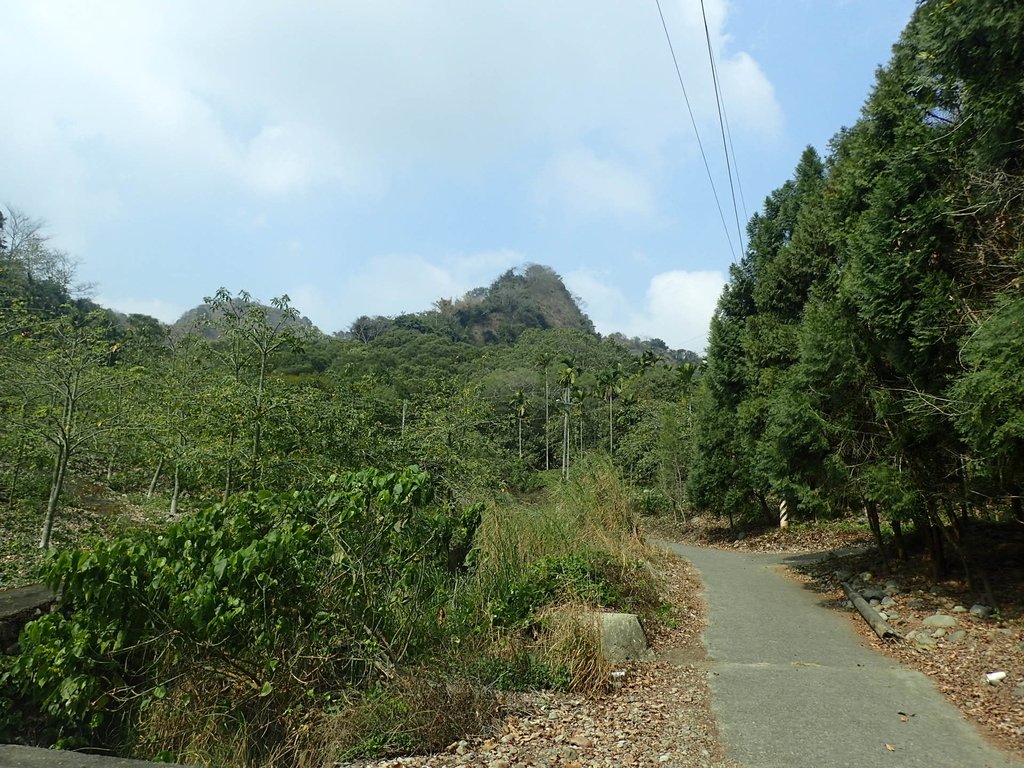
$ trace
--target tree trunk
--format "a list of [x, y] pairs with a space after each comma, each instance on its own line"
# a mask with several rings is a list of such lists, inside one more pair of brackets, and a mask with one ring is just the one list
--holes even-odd
[[609, 397], [609, 453], [612, 454], [614, 453], [613, 435], [613, 418], [612, 399], [613, 398]]
[[49, 549], [54, 521], [60, 497], [62, 493], [69, 459], [68, 448], [64, 445], [59, 445], [55, 459], [48, 502], [39, 544], [39, 549]]
[[147, 499], [151, 499], [155, 492], [159, 477], [161, 473], [164, 461], [164, 459], [161, 455], [146, 494]]
[[550, 443], [549, 420], [549, 400], [550, 396], [549, 389], [549, 382], [547, 376], [547, 371], [545, 368], [545, 419], [544, 423], [545, 443], [545, 469], [550, 470]]
[[888, 573], [889, 567], [889, 560], [881, 529], [877, 503], [873, 501], [866, 501], [865, 508], [867, 518], [885, 569]]
[[563, 442], [562, 471], [563, 480], [568, 477], [569, 457], [570, 440], [569, 419], [569, 409], [566, 405], [563, 420]]
[[173, 477], [173, 486], [170, 507], [170, 515], [173, 519], [177, 514], [178, 503], [180, 492], [180, 466], [175, 462]]
[[1015, 519], [1020, 522], [1024, 523], [1024, 504], [1023, 506], [1021, 497], [1018, 493], [1011, 498], [1011, 506]]
[[891, 523], [893, 529], [894, 543], [896, 550], [896, 556], [898, 560], [905, 561], [907, 556], [905, 542], [902, 529], [902, 522], [898, 519], [894, 518]]
[[105, 475], [108, 483], [112, 480], [116, 458], [116, 452], [112, 452], [108, 459], [108, 462]]
[[517, 419], [518, 423], [518, 456], [521, 461], [523, 457], [522, 430], [522, 416]]
[[774, 517], [764, 495], [760, 493], [755, 493], [763, 518], [767, 525], [772, 526], [777, 525], [778, 519]]
[[977, 591], [977, 584], [974, 578], [973, 570], [970, 566], [965, 552], [961, 545], [961, 531], [957, 523], [956, 512], [948, 501], [945, 506], [947, 515], [951, 521], [951, 525], [945, 527], [939, 519], [938, 526], [941, 533], [959, 559], [963, 569], [968, 588], [973, 591]]
[[927, 510], [925, 515], [918, 520], [918, 525], [921, 529], [925, 537], [931, 562], [933, 578], [937, 580], [943, 578], [946, 574], [946, 566], [945, 551], [943, 545], [943, 539], [941, 531], [936, 528], [936, 517], [934, 500], [930, 499], [927, 502]]
[[235, 436], [233, 430], [229, 438], [229, 454], [227, 460], [225, 485], [224, 489], [223, 500], [226, 503], [232, 491], [233, 475], [233, 463], [232, 456]]

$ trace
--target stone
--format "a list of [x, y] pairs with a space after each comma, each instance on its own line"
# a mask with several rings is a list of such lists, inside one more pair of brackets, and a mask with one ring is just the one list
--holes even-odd
[[966, 632], [961, 629], [960, 630], [956, 630], [948, 635], [947, 641], [951, 643], [957, 643], [961, 641], [966, 637]]
[[989, 606], [978, 604], [974, 604], [969, 611], [971, 615], [984, 619], [988, 618], [992, 615], [993, 609]]
[[872, 599], [869, 601], [869, 605], [873, 607], [879, 607], [880, 605], [880, 601], [876, 599]]
[[907, 606], [912, 609], [920, 609], [925, 607], [926, 605], [925, 601], [919, 598], [912, 598], [907, 602]]
[[935, 614], [925, 618], [923, 624], [928, 627], [950, 628], [957, 626], [957, 620], [952, 616], [941, 614]]
[[833, 572], [834, 579], [841, 582], [845, 581], [849, 581], [853, 575], [851, 571], [847, 570], [837, 570]]
[[914, 637], [914, 641], [917, 645], [924, 646], [933, 646], [937, 644], [937, 640], [925, 633], [915, 633]]
[[635, 614], [615, 613], [603, 613], [597, 615], [600, 629], [602, 655], [610, 662], [641, 661], [652, 660], [655, 654], [649, 647], [646, 637]]
[[569, 744], [585, 749], [592, 747], [594, 743], [592, 739], [583, 734], [575, 734], [569, 738]]
[[968, 609], [961, 605], [956, 605], [952, 608], [952, 612], [958, 614], [966, 613]]
[[881, 599], [880, 604], [883, 606], [888, 606], [895, 605], [896, 601], [888, 594], [887, 594]]
[[881, 601], [886, 595], [882, 590], [871, 588], [862, 590], [861, 594], [864, 599], [870, 601]]
[[896, 582], [892, 581], [888, 581], [885, 586], [883, 590], [886, 595], [894, 595], [900, 593], [900, 587]]
[[874, 580], [874, 575], [868, 571], [860, 573], [859, 577], [860, 581], [865, 583], [869, 583]]
[[940, 627], [931, 633], [931, 637], [938, 639], [945, 637], [946, 633], [946, 629]]
[[1024, 680], [1023, 682], [1018, 683], [1015, 688], [1011, 692], [1011, 696], [1020, 699], [1024, 699]]
[[941, 596], [945, 594], [945, 592], [943, 588], [937, 585], [932, 587], [931, 587], [929, 591], [932, 595], [937, 596]]

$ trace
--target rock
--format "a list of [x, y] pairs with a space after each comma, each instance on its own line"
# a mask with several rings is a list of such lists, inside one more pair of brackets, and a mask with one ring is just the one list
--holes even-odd
[[882, 590], [871, 588], [862, 590], [861, 594], [864, 599], [870, 601], [881, 601], [886, 595]]
[[957, 614], [966, 613], [968, 609], [963, 606], [958, 604], [952, 608], [952, 612]]
[[912, 598], [907, 602], [907, 606], [912, 609], [920, 609], [926, 607], [925, 601], [919, 598]]
[[971, 615], [984, 619], [990, 617], [993, 611], [992, 607], [979, 604], [974, 604], [969, 611]]
[[883, 611], [879, 611], [878, 614], [880, 618], [884, 621], [888, 621], [890, 619], [889, 618], [888, 614]]
[[848, 581], [852, 578], [853, 575], [851, 571], [847, 570], [837, 570], [833, 572], [833, 575], [836, 580], [841, 582]]
[[868, 571], [864, 571], [859, 576], [859, 580], [865, 583], [869, 583], [874, 580], [874, 575]]
[[667, 753], [661, 755], [658, 759], [658, 763], [668, 763], [671, 759], [671, 753]]
[[957, 620], [951, 616], [943, 614], [934, 614], [924, 619], [923, 624], [928, 627], [934, 627], [949, 628], [957, 626]]
[[966, 636], [966, 631], [962, 630], [957, 630], [949, 634], [946, 640], [951, 643], [956, 643], [962, 641]]
[[645, 636], [636, 615], [621, 613], [603, 613], [597, 615], [600, 629], [602, 654], [608, 661], [615, 662], [650, 660], [654, 659], [654, 653], [649, 647]]
[[888, 594], [887, 594], [881, 599], [880, 604], [883, 606], [888, 606], [895, 605], [896, 601]]
[[569, 744], [585, 749], [592, 747], [594, 743], [592, 739], [583, 734], [577, 733], [569, 738]]
[[510, 761], [503, 759], [495, 759], [495, 760], [488, 762], [488, 768], [510, 768]]
[[894, 595], [900, 593], [900, 587], [896, 582], [892, 581], [888, 581], [885, 586], [883, 591], [884, 591], [886, 595]]
[[873, 607], [879, 607], [881, 602], [877, 599], [872, 599], [869, 601], [869, 605]]
[[941, 596], [945, 594], [945, 592], [943, 588], [937, 585], [932, 587], [931, 587], [929, 591], [932, 595], [937, 596]]
[[946, 634], [946, 629], [940, 627], [931, 633], [931, 637], [938, 639], [943, 638]]
[[1021, 681], [1011, 692], [1011, 696], [1020, 699], [1024, 699], [1024, 681]]
[[929, 635], [924, 633], [914, 633], [914, 641], [917, 645], [924, 646], [933, 646], [937, 644], [937, 640]]

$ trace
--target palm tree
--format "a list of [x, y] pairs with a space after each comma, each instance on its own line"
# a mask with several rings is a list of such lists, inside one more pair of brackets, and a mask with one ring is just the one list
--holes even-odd
[[558, 383], [563, 389], [563, 399], [559, 402], [563, 409], [562, 470], [563, 479], [568, 478], [570, 441], [570, 411], [572, 407], [572, 391], [580, 372], [577, 362], [569, 358], [563, 358], [558, 378]]
[[549, 431], [550, 409], [550, 401], [549, 382], [548, 375], [550, 366], [554, 358], [552, 351], [544, 350], [538, 355], [537, 360], [543, 374], [545, 395], [544, 396], [545, 407], [544, 426], [545, 448], [545, 470], [550, 469], [550, 435]]
[[520, 461], [523, 457], [522, 426], [526, 411], [527, 402], [526, 397], [522, 390], [518, 388], [509, 402], [517, 422], [518, 430], [518, 453]]
[[613, 401], [622, 391], [622, 383], [624, 376], [623, 364], [619, 363], [612, 368], [600, 372], [597, 377], [599, 387], [603, 398], [608, 403], [608, 427], [609, 453], [614, 453], [613, 430]]

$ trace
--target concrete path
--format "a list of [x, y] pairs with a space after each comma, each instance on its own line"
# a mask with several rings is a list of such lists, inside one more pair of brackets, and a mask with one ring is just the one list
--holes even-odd
[[[991, 747], [938, 692], [927, 677], [866, 647], [843, 617], [819, 604], [820, 597], [779, 574], [780, 564], [800, 557], [727, 552], [659, 542], [691, 562], [702, 574], [710, 621], [704, 637], [712, 662], [710, 672], [712, 704], [729, 756], [746, 768], [1024, 768], [1024, 764]], [[904, 723], [899, 712], [914, 715]]]

